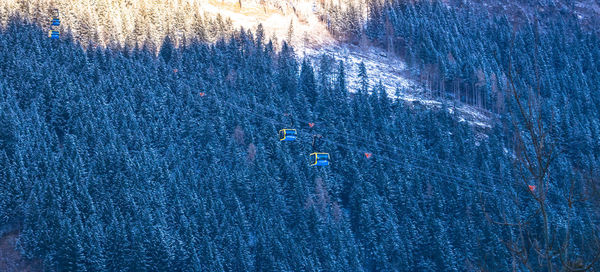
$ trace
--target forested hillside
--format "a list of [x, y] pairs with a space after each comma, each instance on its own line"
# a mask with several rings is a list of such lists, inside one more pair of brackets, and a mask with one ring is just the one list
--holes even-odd
[[[227, 31], [214, 43], [204, 40], [178, 44], [166, 36], [157, 55], [148, 40], [137, 45], [105, 48], [91, 42], [82, 47], [70, 31], [59, 40], [48, 40], [44, 29], [20, 17], [11, 17], [0, 34], [0, 237], [16, 238], [18, 251], [28, 263], [10, 266], [15, 254], [0, 254], [0, 270], [8, 267], [48, 271], [420, 271], [541, 271], [547, 267], [538, 250], [546, 249], [541, 230], [548, 219], [554, 239], [549, 243], [562, 251], [548, 262], [555, 268], [586, 267], [598, 270], [599, 158], [600, 47], [598, 37], [584, 31], [575, 23], [565, 22], [539, 32], [531, 23], [514, 31], [503, 18], [492, 19], [469, 12], [462, 13], [438, 4], [403, 4], [388, 2], [370, 10], [365, 32], [370, 41], [405, 57], [414, 69], [430, 75], [429, 87], [440, 97], [448, 97], [495, 112], [492, 127], [484, 130], [467, 125], [453, 109], [452, 99], [438, 108], [390, 99], [382, 85], [369, 86], [370, 72], [360, 66], [360, 89], [348, 90], [345, 64], [325, 55], [315, 61], [297, 57], [292, 46], [273, 44], [262, 31]], [[520, 153], [534, 152], [535, 146], [520, 145], [514, 138], [525, 137], [525, 144], [536, 141], [523, 136], [523, 122], [507, 83], [511, 78], [526, 103], [541, 111], [553, 156], [543, 180], [544, 194], [520, 181], [537, 179], [520, 170]], [[329, 152], [332, 164], [325, 167], [309, 167], [308, 155], [313, 151]], [[278, 129], [296, 127], [299, 135], [296, 142], [279, 142]], [[543, 195], [547, 218], [541, 216], [534, 197]], [[508, 222], [528, 221], [521, 229]], [[312, 135], [323, 135], [313, 148]], [[517, 253], [510, 246], [522, 246], [526, 251]]]
[[[366, 34], [373, 42], [394, 52], [408, 61], [409, 65], [416, 68], [430, 90], [436, 95], [449, 95], [460, 101], [480, 106], [496, 112], [504, 112], [505, 90], [507, 69], [511, 58], [513, 67], [519, 74], [518, 83], [523, 86], [534, 86], [536, 69], [539, 73], [544, 101], [550, 103], [548, 110], [553, 112], [552, 104], [565, 105], [560, 96], [567, 96], [571, 99], [590, 98], [573, 104], [590, 103], [597, 106], [599, 95], [598, 61], [600, 57], [598, 50], [599, 37], [582, 30], [574, 16], [565, 16], [558, 20], [554, 17], [546, 18], [542, 17], [535, 21], [515, 28], [505, 16], [491, 17], [484, 13], [478, 13], [468, 8], [461, 10], [447, 8], [439, 3], [415, 5], [392, 1], [381, 4], [372, 4], [366, 30]], [[584, 114], [589, 119], [580, 121], [584, 124], [597, 118]]]
[[[54, 9], [58, 9], [62, 20], [61, 28], [72, 34], [72, 39], [86, 47], [90, 43], [106, 47], [141, 47], [158, 52], [165, 37], [169, 36], [175, 45], [186, 44], [197, 42], [214, 42], [221, 38], [225, 38], [235, 30], [241, 27], [255, 31], [258, 25], [262, 23], [269, 38], [303, 43], [318, 44], [332, 41], [326, 29], [316, 17], [325, 1], [298, 0], [290, 1], [262, 0], [128, 0], [110, 1], [106, 0], [82, 1], [58, 0], [2, 0], [0, 4], [0, 26], [5, 26], [11, 17], [15, 16], [41, 27], [47, 27], [47, 21], [54, 13]], [[289, 28], [294, 30], [288, 35]]]

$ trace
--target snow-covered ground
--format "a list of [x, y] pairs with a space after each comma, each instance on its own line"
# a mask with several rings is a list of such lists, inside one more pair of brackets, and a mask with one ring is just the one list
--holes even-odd
[[[307, 57], [314, 60], [313, 63], [321, 56], [325, 54], [330, 56], [337, 60], [343, 60], [348, 80], [348, 87], [351, 92], [354, 92], [360, 88], [360, 80], [358, 76], [360, 62], [364, 63], [369, 79], [369, 86], [375, 86], [380, 83], [386, 88], [386, 92], [391, 98], [404, 100], [405, 102], [417, 103], [432, 107], [441, 108], [442, 101], [426, 98], [425, 93], [421, 85], [407, 77], [409, 72], [404, 62], [397, 57], [388, 55], [385, 50], [379, 48], [373, 47], [362, 48], [358, 46], [343, 44], [336, 44], [317, 47], [310, 47], [296, 46], [298, 55], [302, 57]], [[455, 109], [461, 117], [459, 120], [467, 122], [472, 125], [484, 128], [491, 128], [491, 122], [490, 113], [469, 105], [459, 104], [455, 108], [449, 107], [448, 112], [453, 113]], [[397, 88], [400, 92], [396, 92]]]
[[[263, 25], [267, 37], [278, 37], [286, 40], [291, 36], [291, 43], [295, 45], [310, 46], [317, 46], [330, 45], [336, 42], [327, 30], [325, 25], [320, 22], [318, 18], [318, 13], [320, 9], [314, 1], [303, 0], [287, 1], [258, 1], [250, 1], [246, 0], [242, 1], [242, 8], [239, 8], [239, 4], [238, 0], [204, 0], [207, 1], [201, 5], [204, 12], [215, 15], [220, 14], [225, 18], [231, 18], [233, 25], [237, 28], [242, 27], [246, 29], [255, 30], [259, 24]], [[293, 32], [289, 36], [290, 25], [292, 25]]]
[[[348, 80], [348, 86], [351, 92], [357, 91], [360, 85], [358, 75], [359, 63], [364, 63], [370, 80], [369, 85], [374, 86], [381, 82], [390, 97], [394, 99], [399, 99], [412, 103], [419, 103], [427, 106], [441, 108], [442, 101], [427, 98], [421, 85], [408, 77], [409, 72], [405, 63], [399, 58], [389, 54], [384, 50], [371, 46], [361, 47], [338, 42], [331, 36], [326, 27], [318, 18], [320, 7], [314, 0], [258, 1], [243, 0], [241, 9], [238, 0], [207, 0], [203, 5], [204, 12], [215, 15], [220, 14], [225, 18], [230, 18], [235, 27], [255, 30], [259, 24], [263, 25], [267, 37], [278, 37], [285, 40], [291, 39], [291, 43], [299, 57], [308, 57], [315, 63], [321, 55], [325, 54], [344, 62]], [[455, 109], [460, 116], [462, 120], [474, 126], [485, 128], [491, 127], [491, 120], [488, 113], [477, 108], [465, 105], [459, 105], [455, 108], [448, 108], [452, 113]], [[290, 36], [290, 24], [294, 26]], [[401, 90], [397, 94], [396, 89]]]
[[346, 71], [353, 76], [349, 77], [348, 84], [351, 89], [357, 89], [360, 84], [359, 79], [357, 76], [359, 64], [364, 63], [366, 69], [370, 79], [370, 86], [375, 86], [379, 81], [388, 89], [390, 97], [395, 97], [395, 88], [406, 89], [417, 89], [416, 85], [403, 74], [407, 72], [406, 64], [398, 58], [394, 57], [388, 57], [387, 53], [379, 48], [373, 47], [361, 48], [357, 46], [342, 44], [330, 46], [321, 46], [317, 48], [296, 47], [299, 55], [315, 58], [325, 53], [338, 61], [341, 60], [344, 62]]

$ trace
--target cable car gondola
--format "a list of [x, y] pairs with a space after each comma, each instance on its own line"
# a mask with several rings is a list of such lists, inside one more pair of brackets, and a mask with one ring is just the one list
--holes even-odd
[[317, 135], [313, 135], [313, 141], [312, 143], [313, 153], [310, 154], [310, 166], [328, 166], [329, 164], [330, 157], [329, 153], [317, 152], [314, 151], [318, 145], [318, 143], [317, 139], [321, 139], [322, 135], [315, 134]]
[[52, 39], [59, 39], [60, 35], [60, 34], [59, 30], [54, 29], [54, 26], [60, 26], [60, 21], [59, 17], [60, 15], [58, 9], [53, 9], [54, 13], [51, 18], [50, 27], [48, 34], [48, 37]]
[[58, 10], [59, 9], [54, 9], [53, 12], [53, 14], [51, 18], [51, 26], [60, 26], [60, 14]]
[[311, 166], [327, 166], [329, 165], [330, 155], [327, 153], [312, 153], [311, 152], [310, 157]]
[[279, 140], [282, 141], [295, 141], [297, 137], [297, 133], [296, 129], [281, 129], [279, 132]]
[[59, 39], [60, 32], [57, 30], [50, 30], [48, 33], [48, 37], [52, 39]]

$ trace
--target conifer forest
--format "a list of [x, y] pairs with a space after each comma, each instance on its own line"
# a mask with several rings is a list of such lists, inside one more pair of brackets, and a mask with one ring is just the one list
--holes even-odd
[[[0, 0], [0, 271], [600, 271], [600, 4], [590, 0], [518, 0], [518, 8], [502, 1], [302, 0], [275, 1], [227, 0], [109, 0], [84, 1], [48, 0]], [[327, 45], [361, 52], [344, 59], [324, 49]], [[378, 67], [390, 58], [405, 64], [402, 71]], [[389, 74], [410, 82], [410, 86], [386, 81]], [[369, 52], [381, 52], [375, 60], [363, 58]]]

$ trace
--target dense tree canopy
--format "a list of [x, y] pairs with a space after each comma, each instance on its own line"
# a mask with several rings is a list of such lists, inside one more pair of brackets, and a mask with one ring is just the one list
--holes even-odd
[[[14, 20], [0, 37], [0, 224], [19, 224], [22, 248], [29, 258], [43, 260], [44, 268], [51, 271], [229, 270], [294, 271], [312, 270], [341, 271], [508, 270], [513, 266], [511, 255], [498, 239], [517, 235], [484, 220], [482, 205], [494, 216], [524, 217], [524, 211], [514, 206], [513, 198], [527, 200], [527, 187], [513, 182], [512, 131], [509, 99], [501, 100], [508, 56], [512, 53], [520, 87], [534, 84], [534, 27], [525, 27], [516, 34], [514, 52], [507, 52], [511, 31], [501, 19], [493, 22], [429, 5], [408, 6], [389, 4], [371, 12], [381, 15], [393, 36], [381, 32], [375, 16], [368, 25], [368, 37], [401, 52], [419, 69], [436, 64], [443, 79], [460, 81], [458, 89], [467, 91], [466, 82], [471, 82], [474, 94], [461, 95], [499, 113], [497, 120], [488, 131], [469, 126], [445, 108], [436, 109], [389, 99], [382, 86], [369, 86], [351, 95], [345, 82], [345, 64], [324, 56], [317, 63], [296, 57], [293, 48], [284, 43], [281, 49], [244, 30], [214, 44], [194, 43], [185, 47], [164, 46], [158, 56], [144, 49], [83, 48], [67, 39], [52, 42], [35, 26]], [[577, 222], [571, 237], [577, 242], [592, 234], [596, 208], [580, 203], [576, 213], [568, 219], [559, 198], [568, 191], [568, 178], [597, 174], [600, 131], [599, 121], [600, 47], [597, 37], [578, 31], [577, 26], [561, 24], [539, 35], [538, 59], [542, 77], [545, 116], [553, 122], [552, 133], [560, 151], [552, 166], [551, 190], [552, 216]], [[319, 148], [331, 154], [332, 164], [322, 169], [308, 167], [312, 133], [324, 135]], [[293, 143], [278, 142], [277, 131], [289, 125], [299, 129], [299, 140]], [[579, 256], [590, 253], [577, 244]], [[367, 159], [363, 152], [374, 154]]]

